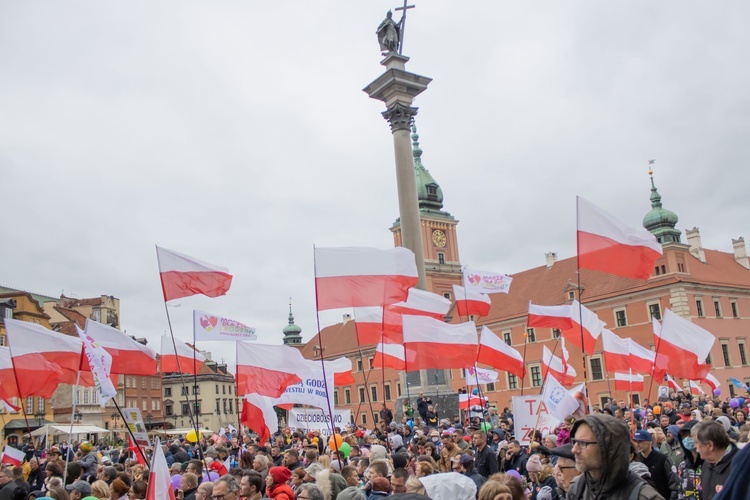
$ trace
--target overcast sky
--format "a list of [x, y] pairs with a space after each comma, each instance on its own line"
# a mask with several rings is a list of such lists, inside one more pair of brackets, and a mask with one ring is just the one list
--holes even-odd
[[[314, 300], [313, 245], [393, 247], [390, 226], [398, 215], [392, 140], [382, 105], [361, 91], [383, 71], [375, 30], [393, 4], [382, 0], [42, 2], [0, 1], [0, 181], [4, 231], [0, 241], [0, 284], [44, 294], [83, 297], [111, 294], [121, 299], [122, 328], [155, 341], [167, 330], [154, 244], [228, 267], [236, 278], [226, 298], [185, 298], [170, 310], [177, 337], [191, 339], [191, 309], [211, 311], [257, 327], [260, 342], [280, 343], [290, 298], [306, 342], [317, 331]], [[731, 238], [749, 237], [750, 139], [749, 3], [744, 1], [422, 1], [409, 13], [404, 46], [408, 70], [435, 79], [415, 103], [424, 164], [444, 190], [445, 208], [457, 218], [461, 263], [479, 269], [511, 273], [544, 264], [544, 252], [556, 251], [561, 259], [575, 255], [575, 195], [581, 195], [637, 227], [650, 206], [647, 160], [656, 158], [655, 178], [665, 206], [680, 215], [679, 229], [700, 227], [704, 247], [731, 252]], [[206, 345], [217, 358], [235, 362], [228, 346]]]

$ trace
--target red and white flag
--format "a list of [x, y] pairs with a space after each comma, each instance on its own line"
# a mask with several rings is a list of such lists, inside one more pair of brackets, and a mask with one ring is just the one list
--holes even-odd
[[404, 345], [406, 353], [405, 359], [409, 370], [429, 369], [430, 368], [441, 369], [462, 368], [474, 364], [477, 356], [478, 342], [475, 325], [473, 321], [452, 325], [433, 318], [424, 316], [403, 315], [403, 324]]
[[0, 399], [0, 404], [5, 412], [7, 412], [11, 414], [15, 414], [19, 412], [21, 407], [13, 405], [9, 400], [4, 399]]
[[633, 372], [644, 374], [650, 374], [653, 370], [656, 353], [653, 351], [637, 343], [632, 338], [628, 338], [629, 344], [631, 368]]
[[111, 373], [119, 374], [151, 376], [157, 372], [156, 354], [153, 349], [134, 340], [122, 332], [110, 326], [87, 319], [85, 333], [112, 356], [112, 362]]
[[264, 443], [274, 434], [278, 431], [278, 418], [273, 408], [273, 404], [271, 400], [258, 394], [248, 394], [244, 397], [241, 418], [241, 423], [259, 434], [259, 442]]
[[564, 330], [572, 328], [573, 322], [569, 304], [553, 306], [546, 306], [536, 305], [529, 302], [529, 309], [527, 323], [527, 327], [543, 327]]
[[605, 329], [602, 332], [603, 350], [605, 361], [607, 371], [611, 373], [616, 372], [625, 372], [631, 369], [630, 348], [629, 339], [623, 339], [609, 330]]
[[706, 376], [701, 382], [706, 384], [710, 386], [712, 390], [713, 391], [714, 391], [719, 388], [721, 384], [720, 382], [716, 377], [709, 373]]
[[216, 297], [225, 295], [231, 286], [232, 278], [227, 268], [204, 262], [189, 256], [157, 246], [156, 249], [164, 300], [168, 301], [200, 294], [210, 297]]
[[666, 375], [666, 379], [668, 384], [668, 387], [672, 389], [677, 392], [684, 392], [683, 387], [678, 384], [670, 375]]
[[18, 391], [12, 362], [10, 352], [8, 347], [0, 346], [0, 400], [10, 401], [14, 397], [18, 397]]
[[334, 373], [334, 386], [352, 385], [355, 381], [353, 374], [353, 368], [351, 359], [344, 356], [330, 361], [326, 361], [326, 370], [332, 369]]
[[[176, 339], [174, 345], [171, 338], [167, 336], [161, 336], [161, 353], [160, 360], [162, 373], [171, 373], [196, 374], [204, 364], [206, 359], [204, 355], [183, 342]], [[175, 344], [177, 353], [175, 355]]]
[[545, 346], [543, 346], [542, 362], [545, 376], [549, 374], [553, 375], [561, 384], [568, 386], [573, 384], [577, 375], [575, 369], [570, 365], [566, 363], [563, 363], [563, 360], [556, 356]]
[[373, 367], [378, 368], [391, 368], [397, 370], [406, 370], [405, 357], [405, 353], [404, 346], [400, 344], [390, 343], [385, 343], [385, 342], [378, 345], [375, 350], [373, 360]]
[[477, 395], [469, 394], [459, 394], [459, 410], [467, 410], [474, 406], [480, 406], [484, 407], [488, 401], [488, 397], [481, 397]]
[[525, 368], [523, 358], [517, 350], [508, 345], [496, 335], [487, 327], [483, 325], [481, 333], [478, 353], [477, 362], [485, 364], [497, 369], [504, 370], [522, 379], [525, 377]]
[[159, 438], [156, 438], [154, 445], [154, 454], [152, 459], [146, 496], [146, 500], [175, 500], [175, 497], [168, 466]]
[[15, 467], [19, 467], [23, 463], [25, 456], [24, 452], [6, 444], [4, 448], [2, 458], [0, 458], [0, 463], [11, 465]]
[[706, 395], [705, 391], [701, 388], [700, 384], [691, 380], [690, 382], [689, 380], [689, 385], [691, 394], [696, 395]]
[[648, 231], [629, 227], [604, 210], [582, 198], [577, 196], [577, 232], [578, 264], [579, 268], [596, 270], [629, 278], [646, 280], [652, 275], [655, 261], [662, 255], [662, 248], [655, 236]]
[[572, 324], [571, 328], [562, 330], [561, 336], [587, 354], [592, 355], [594, 354], [596, 344], [606, 323], [600, 320], [596, 314], [580, 304], [577, 300], [573, 300], [570, 306]]
[[614, 374], [615, 386], [615, 390], [618, 390], [630, 392], [634, 392], [643, 391], [645, 387], [644, 377], [642, 375], [633, 373], [622, 373], [618, 372]]
[[502, 274], [475, 270], [463, 269], [463, 285], [467, 290], [479, 293], [509, 293], [509, 289], [512, 281], [512, 277]]
[[37, 324], [6, 318], [5, 323], [15, 375], [18, 385], [19, 397], [39, 396], [45, 398], [51, 398], [59, 383], [75, 384], [79, 369], [83, 366], [88, 371], [88, 363], [82, 360], [83, 351], [81, 339], [51, 331]]
[[288, 386], [301, 382], [309, 373], [307, 361], [296, 348], [284, 345], [267, 345], [250, 342], [237, 342], [237, 394], [248, 394], [257, 393], [263, 396], [274, 398], [279, 398]]
[[471, 291], [463, 287], [457, 285], [453, 285], [453, 290], [454, 298], [459, 316], [468, 316], [472, 315], [480, 317], [488, 315], [491, 307], [491, 299], [488, 295]]
[[655, 366], [657, 370], [669, 373], [674, 376], [690, 380], [701, 380], [709, 373], [710, 365], [704, 363], [708, 356], [715, 341], [715, 337], [709, 332], [689, 321], [666, 309], [660, 331], [655, 332], [656, 355]]
[[353, 314], [358, 343], [360, 346], [376, 344], [382, 340], [386, 326], [384, 322], [383, 307], [379, 306], [371, 306], [367, 307], [357, 307], [353, 308]]
[[418, 276], [414, 253], [403, 247], [384, 250], [369, 248], [346, 247], [342, 248], [315, 248], [315, 264], [317, 307], [319, 311], [339, 308], [377, 306], [387, 305], [407, 300], [409, 289], [417, 284]]

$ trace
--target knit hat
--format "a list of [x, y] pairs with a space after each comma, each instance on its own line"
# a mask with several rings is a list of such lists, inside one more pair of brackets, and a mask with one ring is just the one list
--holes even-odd
[[390, 483], [387, 478], [379, 477], [372, 480], [371, 484], [372, 488], [372, 491], [387, 492], [391, 492], [391, 487]]
[[529, 457], [527, 461], [526, 468], [528, 472], [541, 472], [543, 469], [543, 465], [539, 456], [535, 454]]
[[286, 467], [281, 466], [272, 467], [269, 471], [269, 475], [271, 475], [273, 479], [274, 483], [279, 484], [285, 483], [290, 480], [292, 474], [290, 470]]
[[306, 474], [314, 478], [316, 477], [316, 474], [324, 469], [323, 465], [317, 462], [314, 462], [309, 465], [305, 470]]
[[93, 448], [93, 446], [90, 442], [86, 441], [85, 441], [81, 443], [79, 447], [82, 452], [87, 453], [91, 452]]

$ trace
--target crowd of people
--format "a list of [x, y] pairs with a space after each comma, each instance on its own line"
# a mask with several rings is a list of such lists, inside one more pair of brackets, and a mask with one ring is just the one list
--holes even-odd
[[[529, 443], [522, 443], [515, 431], [513, 415], [507, 407], [501, 414], [489, 408], [469, 419], [440, 419], [436, 408], [421, 394], [415, 412], [407, 410], [400, 422], [394, 422], [392, 410], [383, 408], [385, 418], [375, 430], [349, 424], [328, 438], [316, 430], [294, 432], [287, 427], [263, 442], [249, 432], [191, 443], [179, 438], [163, 445], [176, 500], [380, 500], [387, 495], [436, 500], [538, 500], [619, 498], [626, 499], [698, 499], [750, 498], [750, 447], [743, 448], [750, 432], [747, 401], [732, 405], [717, 399], [673, 395], [672, 400], [639, 406], [614, 401], [588, 415], [568, 415], [552, 433], [531, 432]], [[72, 446], [54, 447], [38, 452], [30, 448], [21, 466], [0, 468], [0, 500], [53, 499], [60, 500], [147, 499], [149, 469], [125, 449], [121, 453], [86, 441]]]

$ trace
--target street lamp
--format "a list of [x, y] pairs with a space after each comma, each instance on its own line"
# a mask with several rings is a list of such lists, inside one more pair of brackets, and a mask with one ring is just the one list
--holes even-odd
[[147, 429], [150, 428], [150, 425], [153, 419], [153, 415], [150, 413], [149, 413], [145, 416], [145, 420]]
[[173, 429], [176, 429], [177, 427], [177, 422], [178, 416], [176, 413], [172, 415], [172, 419], [173, 418], [175, 423], [174, 424]]
[[80, 412], [77, 408], [73, 416], [74, 420], [74, 421], [76, 424], [80, 424], [82, 420], [83, 416], [81, 412]]
[[45, 417], [45, 413], [42, 411], [38, 411], [33, 415], [36, 420], [37, 420], [38, 424], [38, 428], [39, 427], [41, 426], [41, 422], [44, 418]]

